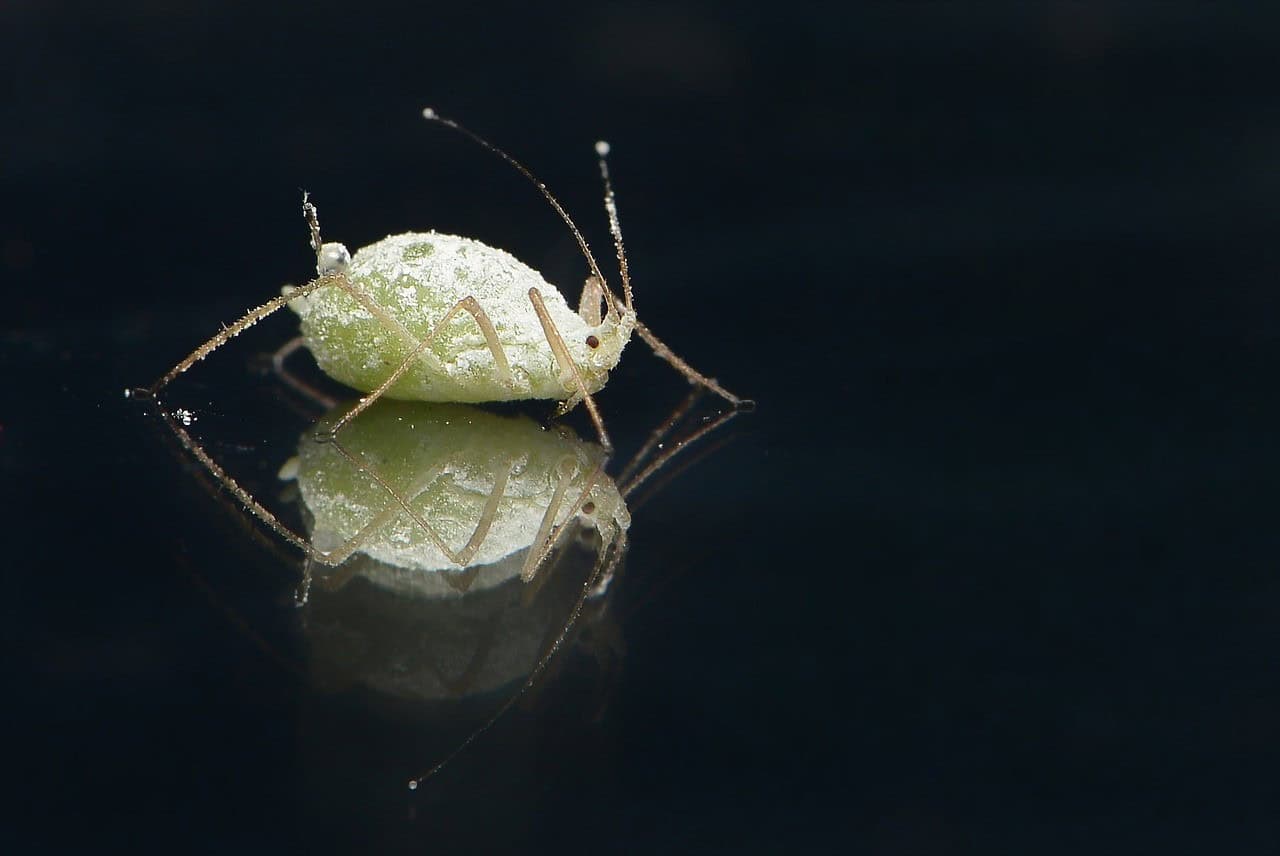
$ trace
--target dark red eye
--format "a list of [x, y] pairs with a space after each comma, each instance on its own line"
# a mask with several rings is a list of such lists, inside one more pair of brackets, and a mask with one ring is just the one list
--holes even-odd
[[589, 500], [588, 502], [584, 503], [582, 507], [582, 512], [589, 515], [595, 512], [595, 504]]
[[598, 347], [600, 343], [597, 337], [593, 335], [589, 335], [586, 340], [586, 344], [591, 348], [594, 349]]

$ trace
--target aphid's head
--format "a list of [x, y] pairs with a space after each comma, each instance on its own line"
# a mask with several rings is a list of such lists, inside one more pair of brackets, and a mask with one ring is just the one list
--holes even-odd
[[595, 378], [606, 376], [609, 371], [617, 365], [635, 327], [635, 316], [633, 312], [625, 312], [618, 316], [606, 315], [598, 325], [590, 329], [577, 351], [582, 356], [579, 362], [585, 375]]
[[631, 521], [630, 513], [617, 487], [611, 481], [602, 481], [592, 486], [581, 498], [578, 508], [578, 520], [586, 527], [598, 531], [602, 538], [611, 539], [616, 532], [624, 532], [629, 528]]

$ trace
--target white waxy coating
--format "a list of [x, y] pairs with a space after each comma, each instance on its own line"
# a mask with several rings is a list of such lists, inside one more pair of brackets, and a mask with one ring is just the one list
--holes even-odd
[[[364, 391], [376, 389], [458, 301], [472, 296], [490, 320], [510, 367], [510, 381], [503, 377], [479, 324], [469, 312], [459, 311], [405, 375], [386, 394], [393, 398], [433, 401], [478, 402], [535, 398], [566, 400], [576, 391], [571, 375], [559, 367], [530, 298], [529, 290], [536, 287], [590, 393], [602, 389], [630, 334], [630, 326], [607, 319], [593, 328], [571, 309], [557, 289], [510, 254], [469, 238], [430, 232], [393, 235], [357, 251], [346, 270], [347, 280], [382, 311], [376, 314], [338, 286], [325, 287], [289, 303], [302, 319], [302, 332], [320, 367], [333, 378]], [[587, 344], [589, 335], [600, 344], [594, 349]]]
[[[316, 443], [313, 429], [302, 433], [296, 458], [281, 469], [281, 478], [295, 479], [310, 520], [312, 546], [327, 553], [360, 536], [359, 552], [388, 565], [420, 572], [462, 568], [385, 489], [389, 485], [456, 555], [472, 539], [497, 488], [502, 487], [487, 532], [465, 567], [488, 566], [535, 545], [545, 515], [554, 502], [562, 478], [566, 479], [554, 520], [563, 525], [574, 508], [591, 501], [592, 524], [625, 531], [631, 519], [617, 488], [600, 470], [600, 450], [563, 433], [544, 430], [527, 417], [505, 417], [459, 405], [380, 401], [362, 414], [342, 433], [346, 455], [331, 443]], [[493, 585], [520, 572], [523, 559], [482, 575]], [[331, 424], [342, 411], [336, 409], [322, 424]]]

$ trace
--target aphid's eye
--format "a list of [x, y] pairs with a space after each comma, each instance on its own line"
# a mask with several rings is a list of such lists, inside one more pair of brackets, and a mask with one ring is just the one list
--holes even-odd
[[326, 243], [321, 246], [317, 259], [318, 272], [321, 276], [326, 275], [345, 272], [349, 265], [351, 258], [349, 251], [342, 243]]
[[595, 509], [595, 505], [593, 501], [589, 501], [584, 503], [581, 509], [583, 513], [589, 515], [594, 513]]
[[589, 335], [586, 340], [586, 344], [593, 349], [598, 348], [600, 343], [597, 337], [593, 335]]

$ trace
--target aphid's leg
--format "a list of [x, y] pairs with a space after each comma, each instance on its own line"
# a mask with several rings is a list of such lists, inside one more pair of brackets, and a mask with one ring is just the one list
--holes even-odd
[[348, 450], [334, 438], [333, 447], [354, 466], [372, 479], [392, 498], [393, 502], [343, 545], [333, 551], [334, 555], [349, 556], [370, 535], [393, 518], [402, 510], [419, 526], [433, 543], [452, 562], [461, 566], [469, 564], [483, 543], [496, 518], [498, 507], [505, 494], [506, 485], [514, 462], [510, 461], [495, 482], [476, 527], [466, 545], [459, 551], [454, 551], [410, 504], [435, 481], [443, 470], [443, 463], [432, 469], [433, 475], [429, 482], [419, 490], [411, 492], [412, 500], [398, 491], [374, 468], [365, 464], [359, 457]]
[[547, 310], [540, 292], [534, 286], [528, 293], [548, 342], [562, 371], [572, 377], [577, 387], [575, 395], [579, 395], [586, 406], [596, 428], [600, 443], [606, 450], [611, 451], [612, 446], [599, 411], [587, 387], [577, 366], [572, 359], [560, 333]]
[[154, 398], [169, 383], [232, 339], [262, 320], [285, 306], [292, 300], [306, 295], [321, 288], [346, 280], [338, 275], [321, 277], [305, 285], [292, 290], [289, 294], [277, 297], [251, 310], [235, 322], [225, 327], [181, 361], [148, 389], [131, 390], [135, 398]]
[[704, 375], [694, 369], [653, 334], [646, 325], [637, 320], [635, 330], [644, 341], [649, 345], [656, 355], [669, 363], [691, 383], [708, 388], [738, 408], [751, 409], [756, 405], [753, 400], [740, 398], [727, 390], [714, 379]]
[[380, 398], [410, 369], [413, 364], [427, 349], [454, 316], [463, 311], [470, 313], [480, 327], [494, 357], [498, 375], [510, 387], [514, 386], [509, 364], [497, 338], [496, 332], [488, 316], [473, 297], [469, 296], [457, 302], [436, 324], [428, 336], [418, 342], [395, 370], [375, 390], [360, 398], [356, 405], [341, 417], [327, 433], [319, 437], [323, 440], [330, 440], [350, 422]]
[[501, 382], [514, 392], [515, 388], [514, 380], [509, 363], [495, 328], [486, 312], [473, 297], [469, 296], [461, 301], [462, 307], [473, 316], [481, 330], [487, 345], [495, 361], [496, 372]]
[[582, 400], [581, 395], [575, 392], [568, 398], [558, 403], [552, 418], [556, 419], [561, 418], [573, 410]]
[[600, 281], [593, 275], [586, 278], [578, 307], [578, 313], [589, 327], [596, 327], [600, 325], [603, 317], [603, 288]]
[[285, 343], [271, 357], [272, 372], [285, 384], [301, 396], [326, 411], [336, 406], [336, 400], [300, 378], [288, 369], [286, 362], [295, 353], [306, 346], [305, 336], [297, 336]]

